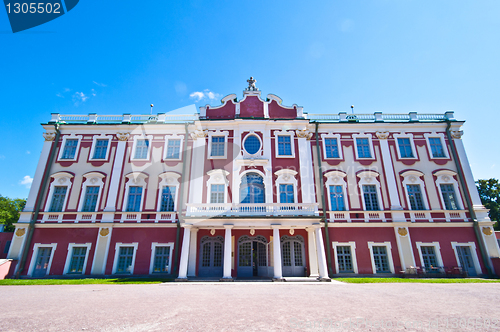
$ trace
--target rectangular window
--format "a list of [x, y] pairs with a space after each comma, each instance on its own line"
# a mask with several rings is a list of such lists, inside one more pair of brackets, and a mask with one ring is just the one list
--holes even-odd
[[116, 273], [126, 273], [130, 274], [132, 270], [132, 264], [134, 249], [134, 247], [120, 247], [119, 250], [118, 262], [117, 267]]
[[290, 156], [292, 155], [291, 146], [291, 137], [287, 135], [279, 135], [278, 138], [278, 155], [283, 156]]
[[389, 273], [390, 271], [387, 254], [387, 250], [386, 246], [373, 246], [372, 249], [373, 253], [373, 257], [376, 269], [376, 273]]
[[180, 157], [180, 146], [181, 140], [179, 139], [168, 139], [166, 158], [167, 159], [179, 159]]
[[293, 185], [291, 184], [281, 184], [279, 185], [280, 197], [280, 203], [294, 203], [294, 194]]
[[105, 159], [106, 157], [109, 140], [107, 139], [97, 139], [96, 142], [94, 152], [93, 159]]
[[210, 203], [224, 203], [224, 195], [225, 185], [213, 184], [211, 186], [211, 190]]
[[129, 189], [129, 193], [127, 205], [127, 211], [133, 212], [137, 212], [141, 210], [141, 204], [142, 192], [143, 188], [140, 186], [130, 186]]
[[379, 206], [378, 201], [376, 186], [374, 185], [363, 185], [362, 188], [363, 188], [363, 192], [365, 203], [365, 209], [369, 211], [375, 211], [380, 210]]
[[426, 209], [424, 207], [422, 194], [420, 189], [420, 185], [407, 185], [407, 190], [409, 198], [410, 204], [412, 210], [422, 210]]
[[87, 186], [86, 188], [86, 192], [84, 198], [83, 206], [82, 211], [85, 212], [95, 212], [100, 188], [99, 186]]
[[51, 203], [50, 207], [49, 212], [62, 212], [66, 194], [67, 190], [67, 186], [55, 186], [54, 189]]
[[68, 273], [75, 274], [82, 274], [84, 273], [83, 268], [86, 256], [87, 251], [87, 247], [73, 247], [71, 260], [70, 265], [68, 272]]
[[170, 246], [157, 246], [155, 249], [154, 263], [153, 272], [156, 273], [168, 273], [169, 266], [170, 250]]
[[446, 157], [444, 151], [441, 140], [439, 137], [431, 137], [430, 139], [429, 137], [429, 142], [433, 158], [442, 158]]
[[412, 150], [411, 143], [409, 138], [398, 138], [397, 141], [398, 141], [400, 156], [402, 158], [414, 158], [413, 152]]
[[61, 155], [61, 159], [74, 159], [76, 154], [76, 150], [78, 145], [78, 139], [67, 139], [65, 142], [65, 144], [62, 156]]
[[138, 139], [136, 143], [136, 147], [134, 157], [134, 159], [147, 159], [148, 155], [148, 151], [150, 143], [148, 139]]
[[161, 211], [174, 211], [175, 201], [175, 195], [176, 187], [174, 186], [164, 186], [162, 191], [160, 212]]
[[224, 156], [225, 148], [225, 136], [212, 136], [211, 147], [211, 156]]
[[423, 262], [424, 267], [430, 268], [431, 267], [437, 267], [438, 265], [434, 246], [420, 246]]
[[453, 184], [440, 184], [440, 186], [446, 211], [447, 210], [458, 210], [457, 198], [455, 193], [454, 186]]
[[345, 211], [345, 207], [343, 194], [343, 190], [342, 186], [338, 185], [331, 185], [330, 187], [329, 185], [329, 190], [331, 205], [331, 211]]
[[337, 246], [336, 249], [337, 250], [338, 270], [341, 274], [342, 273], [354, 272], [350, 246]]
[[356, 143], [358, 155], [358, 158], [371, 158], [371, 155], [369, 143], [369, 139], [367, 138], [356, 138]]
[[338, 144], [336, 138], [327, 138], [325, 139], [325, 143], [326, 157], [329, 158], [339, 158]]

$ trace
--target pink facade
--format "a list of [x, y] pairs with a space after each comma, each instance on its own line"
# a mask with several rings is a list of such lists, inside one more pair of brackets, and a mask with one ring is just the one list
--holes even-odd
[[[57, 114], [45, 125], [45, 143], [25, 210], [17, 224], [8, 257], [19, 261], [18, 273], [29, 277], [123, 275], [171, 276], [181, 280], [199, 277], [209, 277], [230, 280], [237, 278], [273, 278], [307, 277], [325, 280], [337, 275], [392, 275], [415, 272], [445, 274], [456, 270], [468, 275], [489, 275], [500, 252], [487, 212], [480, 202], [461, 139], [462, 122], [454, 119], [452, 111], [442, 114], [306, 114], [300, 106], [283, 106], [280, 98], [271, 94], [263, 99], [259, 90], [249, 86], [240, 101], [235, 94], [222, 98], [222, 105], [200, 107], [200, 114], [181, 116], [164, 114], [109, 116], [90, 115], [76, 118]], [[30, 221], [34, 226], [32, 240], [27, 244]], [[35, 212], [39, 212], [37, 220], [32, 220]]]

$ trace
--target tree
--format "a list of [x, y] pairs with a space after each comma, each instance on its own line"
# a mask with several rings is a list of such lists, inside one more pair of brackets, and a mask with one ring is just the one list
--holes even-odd
[[5, 225], [4, 231], [8, 232], [12, 232], [15, 228], [12, 224], [17, 222], [19, 218], [19, 214], [23, 209], [26, 203], [26, 199], [11, 199], [7, 197], [0, 195], [0, 223]]
[[486, 180], [479, 180], [476, 182], [478, 190], [482, 203], [489, 211], [489, 216], [492, 221], [496, 221], [495, 230], [499, 230], [500, 210], [500, 183], [498, 179], [490, 179]]

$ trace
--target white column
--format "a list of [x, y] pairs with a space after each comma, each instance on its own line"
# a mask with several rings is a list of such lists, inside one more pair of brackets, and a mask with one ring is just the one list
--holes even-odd
[[233, 226], [234, 225], [224, 225], [225, 230], [224, 249], [224, 253], [223, 274], [223, 278], [226, 279], [232, 279], [231, 270], [231, 263], [232, 259], [231, 254], [231, 238], [232, 234], [231, 230]]
[[274, 279], [282, 279], [282, 264], [281, 249], [280, 240], [279, 225], [274, 225], [272, 226], [273, 230], [273, 247], [274, 269]]
[[[120, 181], [122, 178], [122, 168], [125, 156], [125, 153], [128, 135], [123, 136], [119, 136], [119, 140], [115, 154], [113, 168], [111, 173], [111, 177], [106, 204], [104, 211], [107, 212], [116, 212], [116, 204]], [[114, 222], [114, 214], [110, 213], [105, 213], [102, 218], [102, 222]]]
[[194, 137], [192, 149], [191, 171], [190, 174], [191, 174], [189, 196], [189, 203], [202, 203], [203, 184], [203, 180], [205, 160], [205, 134], [201, 131], [197, 131], [191, 136]]
[[182, 245], [181, 256], [179, 266], [179, 273], [178, 278], [181, 279], [187, 279], [187, 275], [188, 263], [189, 252], [191, 232], [191, 225], [185, 225], [184, 228], [184, 232]]
[[318, 277], [319, 275], [318, 258], [317, 254], [317, 250], [314, 231], [314, 228], [307, 228], [308, 238], [309, 265], [310, 275], [312, 277]]
[[300, 134], [298, 138], [299, 162], [300, 171], [301, 185], [302, 202], [306, 204], [311, 203], [316, 203], [314, 188], [312, 160], [312, 156], [310, 142], [307, 138], [307, 136]]
[[199, 229], [197, 228], [191, 228], [190, 245], [188, 263], [188, 270], [187, 275], [190, 276], [196, 276], [196, 266], [197, 244], [197, 233]]
[[[385, 170], [385, 178], [386, 178], [389, 195], [391, 205], [390, 208], [392, 210], [402, 210], [401, 202], [400, 202], [396, 179], [389, 147], [387, 139], [388, 135], [388, 132], [377, 132], [376, 134], [379, 139], [380, 147], [382, 156], [382, 160]], [[403, 212], [393, 212], [392, 219], [393, 217], [393, 221], [406, 221], [405, 217]]]
[[323, 241], [322, 230], [319, 226], [315, 229], [316, 241], [318, 258], [319, 276], [322, 279], [329, 279], [328, 272], [326, 258], [324, 245]]

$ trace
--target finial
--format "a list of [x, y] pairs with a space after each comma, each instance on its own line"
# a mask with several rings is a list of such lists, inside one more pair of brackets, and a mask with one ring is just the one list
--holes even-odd
[[258, 81], [256, 80], [252, 77], [251, 76], [249, 80], [247, 80], [247, 81], [249, 85], [247, 89], [245, 90], [252, 91], [258, 91], [258, 89], [255, 84]]

